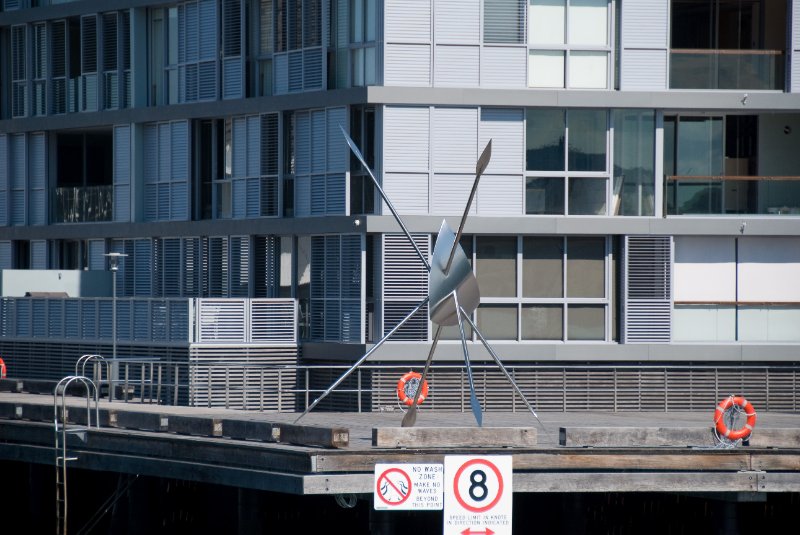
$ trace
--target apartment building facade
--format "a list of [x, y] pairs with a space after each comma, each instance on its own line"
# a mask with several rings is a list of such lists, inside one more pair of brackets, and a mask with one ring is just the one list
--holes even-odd
[[[152, 0], [4, 1], [0, 21], [2, 52], [0, 86], [0, 269], [108, 271], [107, 253], [123, 253], [115, 297], [60, 297], [4, 292], [0, 348], [26, 375], [60, 373], [82, 353], [107, 353], [113, 336], [122, 358], [153, 356], [192, 363], [207, 358], [253, 364], [348, 364], [361, 355], [427, 296], [427, 273], [340, 133], [340, 125], [353, 137], [422, 250], [429, 253], [443, 217], [457, 225], [472, 184], [476, 159], [490, 138], [494, 148], [462, 240], [482, 291], [474, 320], [535, 401], [545, 408], [669, 409], [702, 406], [720, 395], [741, 392], [774, 408], [796, 410], [800, 308], [800, 2], [785, 0], [200, 0], [176, 3]], [[371, 357], [374, 363], [414, 367], [426, 358], [434, 334], [424, 308]], [[436, 354], [442, 364], [463, 362], [457, 329], [446, 329]], [[484, 398], [502, 408], [513, 402], [511, 391], [486, 369]], [[295, 332], [274, 342], [267, 333], [276, 306], [289, 313]], [[372, 407], [387, 405], [384, 386], [397, 378], [373, 370], [369, 385]], [[474, 363], [489, 358], [472, 332], [468, 333]], [[440, 385], [459, 383], [443, 370]], [[456, 393], [440, 407], [459, 407]], [[63, 355], [45, 367], [43, 354]], [[336, 373], [316, 377], [320, 386]]]

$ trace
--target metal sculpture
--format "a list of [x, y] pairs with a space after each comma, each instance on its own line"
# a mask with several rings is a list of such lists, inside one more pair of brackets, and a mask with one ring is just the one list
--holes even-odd
[[[474, 181], [458, 230], [455, 234], [446, 221], [442, 221], [430, 263], [414, 241], [410, 233], [369, 167], [359, 149], [344, 129], [340, 127], [349, 147], [367, 172], [379, 193], [429, 273], [428, 296], [382, 338], [297, 417], [295, 424], [355, 371], [363, 362], [411, 318], [429, 303], [429, 318], [437, 327], [420, 381], [420, 386], [425, 382], [443, 326], [459, 326], [460, 335], [470, 393], [470, 406], [478, 426], [482, 426], [482, 410], [475, 391], [464, 325], [469, 324], [493, 359], [522, 400], [541, 425], [541, 421], [513, 378], [472, 320], [471, 315], [479, 305], [480, 295], [478, 284], [470, 263], [460, 244], [460, 239], [481, 177], [486, 169], [491, 158], [491, 139], [487, 144], [477, 162]], [[417, 388], [413, 400], [401, 423], [402, 427], [412, 427], [415, 423], [421, 388]]]

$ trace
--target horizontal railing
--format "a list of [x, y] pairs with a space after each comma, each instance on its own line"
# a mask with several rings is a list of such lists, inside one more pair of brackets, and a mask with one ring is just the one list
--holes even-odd
[[704, 49], [670, 49], [670, 89], [681, 89], [783, 90], [785, 82], [785, 53], [781, 50]]
[[228, 344], [233, 343], [274, 343], [297, 344], [297, 319], [298, 315], [297, 300], [289, 298], [197, 298], [196, 303], [196, 331], [193, 338], [194, 342], [203, 344], [216, 343]]
[[[553, 412], [598, 411], [709, 411], [710, 415], [719, 400], [732, 394], [746, 396], [758, 410], [800, 412], [800, 366], [624, 365], [520, 365], [506, 367], [536, 411]], [[192, 364], [120, 359], [114, 363], [113, 384], [120, 393], [117, 400], [123, 402], [174, 404], [281, 412], [301, 412], [349, 368], [344, 365], [287, 366], [231, 365], [221, 361], [203, 364], [203, 370]], [[319, 405], [318, 410], [364, 412], [404, 410], [396, 395], [397, 381], [410, 369], [421, 369], [421, 363], [361, 366]], [[429, 395], [422, 406], [422, 410], [470, 412], [468, 378], [463, 365], [434, 364], [429, 373]], [[527, 412], [526, 406], [510, 387], [506, 378], [495, 365], [472, 365], [472, 371], [477, 395], [485, 411]]]
[[712, 215], [735, 214], [771, 215], [800, 215], [800, 175], [723, 176], [719, 175], [686, 176], [666, 175], [664, 185], [665, 212], [669, 215], [684, 215], [697, 214]]

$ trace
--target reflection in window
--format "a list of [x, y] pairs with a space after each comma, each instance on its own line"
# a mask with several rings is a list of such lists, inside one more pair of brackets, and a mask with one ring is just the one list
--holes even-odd
[[495, 297], [516, 297], [516, 257], [517, 239], [513, 235], [503, 237], [478, 237], [476, 251], [476, 271], [479, 286], [483, 295]]
[[[653, 111], [633, 110], [613, 110], [614, 138], [614, 177], [612, 215], [654, 216], [654, 175], [655, 119]], [[665, 128], [665, 138], [667, 133]]]
[[541, 215], [606, 215], [608, 179], [607, 170], [607, 142], [608, 128], [607, 110], [572, 110], [531, 108], [526, 111], [526, 208], [526, 214]]

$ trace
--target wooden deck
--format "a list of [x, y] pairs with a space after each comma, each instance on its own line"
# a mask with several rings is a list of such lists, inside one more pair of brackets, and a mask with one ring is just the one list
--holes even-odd
[[[727, 449], [715, 447], [711, 437], [713, 406], [705, 413], [539, 413], [543, 426], [529, 413], [485, 413], [483, 431], [478, 432], [471, 414], [420, 411], [412, 441], [398, 442], [396, 447], [373, 445], [375, 429], [389, 429], [388, 435], [406, 440], [400, 427], [401, 411], [366, 413], [311, 413], [293, 427], [297, 414], [248, 412], [101, 401], [101, 427], [88, 429], [85, 438], [69, 436], [69, 454], [79, 457], [69, 467], [168, 477], [296, 494], [369, 494], [373, 490], [375, 463], [439, 463], [450, 454], [509, 455], [513, 456], [514, 492], [697, 492], [756, 496], [774, 492], [800, 492], [800, 414], [760, 413], [751, 445]], [[0, 459], [54, 464], [53, 396], [0, 392]], [[86, 400], [68, 398], [71, 422], [85, 420]], [[498, 445], [490, 440], [492, 427], [521, 439], [517, 446]], [[474, 434], [474, 444], [464, 440]]]

